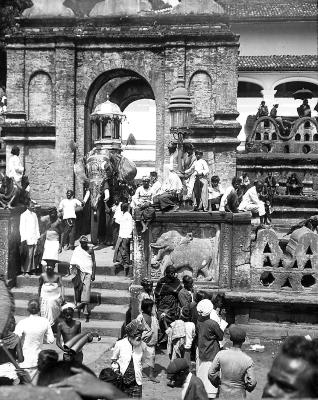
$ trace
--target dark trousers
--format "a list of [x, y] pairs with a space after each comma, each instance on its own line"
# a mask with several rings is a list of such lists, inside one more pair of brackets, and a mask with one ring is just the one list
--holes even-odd
[[74, 247], [76, 231], [76, 223], [75, 225], [76, 219], [66, 219], [64, 220], [63, 221], [64, 229], [62, 235], [61, 241], [62, 243], [62, 247], [66, 245], [68, 242], [71, 247]]
[[116, 245], [119, 233], [119, 231], [120, 225], [113, 220], [112, 227], [113, 246], [115, 247]]

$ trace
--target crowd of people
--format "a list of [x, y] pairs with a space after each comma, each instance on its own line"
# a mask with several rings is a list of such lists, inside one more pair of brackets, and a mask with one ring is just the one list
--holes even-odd
[[[87, 341], [85, 335], [81, 334], [81, 322], [74, 319], [75, 304], [67, 303], [62, 308], [63, 318], [59, 321], [55, 339], [49, 320], [39, 315], [41, 306], [39, 300], [33, 299], [28, 302], [29, 316], [19, 322], [16, 326], [13, 318], [10, 325], [9, 331], [3, 339], [7, 352], [0, 347], [0, 385], [33, 384], [41, 387], [72, 388], [83, 398], [108, 399], [142, 398], [143, 377], [145, 373], [152, 382], [159, 383], [155, 367], [156, 355], [159, 349], [161, 354], [167, 348], [166, 384], [176, 390], [176, 397], [183, 400], [232, 399], [245, 399], [247, 392], [252, 392], [257, 385], [257, 372], [252, 358], [243, 351], [242, 347], [246, 339], [246, 332], [236, 324], [228, 325], [224, 312], [224, 295], [218, 293], [214, 297], [203, 291], [194, 291], [193, 279], [186, 274], [180, 282], [173, 267], [168, 267], [165, 276], [158, 283], [155, 289], [152, 281], [145, 278], [142, 282], [143, 291], [139, 295], [139, 316], [126, 325], [124, 336], [115, 343], [107, 366], [100, 371], [98, 378], [83, 362], [83, 346]], [[263, 390], [263, 398], [318, 398], [318, 340], [300, 336], [291, 336], [286, 339], [274, 360], [267, 377], [267, 382]], [[53, 349], [43, 351], [43, 343], [52, 343], [56, 340], [56, 346], [63, 351], [63, 360], [59, 360], [59, 354]]]

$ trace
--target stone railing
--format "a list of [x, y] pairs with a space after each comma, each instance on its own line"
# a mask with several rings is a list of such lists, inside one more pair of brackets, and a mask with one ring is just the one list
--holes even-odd
[[268, 291], [318, 293], [318, 235], [307, 228], [303, 227], [294, 231], [291, 235], [288, 243], [280, 242], [274, 230], [270, 229], [259, 230], [255, 244], [251, 254], [251, 288], [254, 290]]

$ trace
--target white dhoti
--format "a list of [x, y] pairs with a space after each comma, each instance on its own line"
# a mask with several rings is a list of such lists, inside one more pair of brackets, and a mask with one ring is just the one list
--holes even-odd
[[54, 260], [58, 261], [59, 257], [59, 241], [51, 240], [46, 240], [44, 246], [44, 250], [42, 258], [44, 260]]
[[187, 189], [187, 199], [192, 199], [193, 190], [196, 177], [194, 173], [193, 173], [189, 178], [185, 180], [185, 184]]
[[43, 283], [41, 290], [41, 316], [47, 318], [50, 324], [53, 325], [60, 314], [62, 301], [61, 296], [61, 291], [60, 286], [56, 283]]
[[265, 205], [263, 201], [259, 201], [257, 204], [253, 203], [246, 204], [243, 209], [240, 204], [239, 210], [242, 211], [249, 211], [253, 213], [256, 213], [261, 217], [265, 215]]

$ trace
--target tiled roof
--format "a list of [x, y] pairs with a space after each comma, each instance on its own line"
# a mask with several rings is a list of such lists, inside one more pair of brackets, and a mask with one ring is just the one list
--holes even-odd
[[312, 55], [302, 55], [298, 56], [292, 55], [274, 55], [270, 56], [240, 56], [238, 68], [242, 71], [277, 71], [282, 70], [286, 71], [303, 70], [318, 70], [318, 56]]
[[317, 0], [218, 0], [219, 4], [223, 6], [225, 11], [230, 17], [232, 20], [250, 18], [282, 18], [313, 17], [317, 16]]

